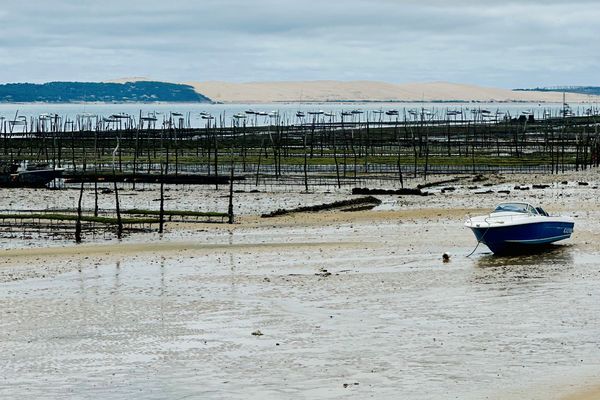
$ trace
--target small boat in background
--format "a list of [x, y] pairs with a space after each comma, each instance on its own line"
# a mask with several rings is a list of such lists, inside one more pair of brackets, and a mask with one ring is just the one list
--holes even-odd
[[110, 114], [110, 119], [118, 120], [119, 119], [129, 119], [131, 116], [129, 114], [123, 113], [116, 113], [111, 115]]
[[521, 202], [513, 202], [509, 203], [500, 203], [489, 215], [470, 217], [464, 225], [473, 231], [479, 243], [484, 243], [494, 254], [520, 253], [538, 250], [551, 243], [569, 238], [573, 232], [574, 226], [574, 221], [571, 217], [551, 216], [540, 207], [535, 207], [529, 203]]
[[53, 168], [46, 164], [30, 164], [22, 171], [18, 163], [0, 163], [0, 187], [5, 187], [16, 188], [20, 187], [37, 188], [42, 188], [46, 187], [48, 183], [52, 182], [54, 179], [61, 178], [63, 173], [64, 169], [60, 168]]

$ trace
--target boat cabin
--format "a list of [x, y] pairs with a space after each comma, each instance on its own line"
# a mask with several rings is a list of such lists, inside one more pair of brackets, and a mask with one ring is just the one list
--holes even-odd
[[495, 207], [494, 213], [505, 212], [513, 212], [533, 215], [550, 216], [547, 212], [540, 207], [535, 207], [528, 203], [522, 202], [512, 202], [510, 203], [501, 203]]

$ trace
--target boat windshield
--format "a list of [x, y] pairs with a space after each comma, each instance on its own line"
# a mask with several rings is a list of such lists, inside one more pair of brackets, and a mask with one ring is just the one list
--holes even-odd
[[540, 215], [545, 216], [549, 216], [549, 214], [544, 210], [540, 207], [536, 207], [536, 209]]
[[500, 203], [493, 212], [516, 212], [530, 214], [538, 214], [538, 211], [532, 206], [526, 203]]

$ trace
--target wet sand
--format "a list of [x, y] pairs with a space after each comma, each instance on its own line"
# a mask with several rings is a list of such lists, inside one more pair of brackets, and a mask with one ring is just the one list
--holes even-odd
[[594, 389], [582, 390], [574, 394], [571, 394], [566, 396], [561, 400], [593, 400], [600, 399], [600, 388], [596, 388]]
[[[600, 271], [597, 265], [600, 209], [593, 175], [589, 172], [571, 176], [568, 186], [558, 183], [566, 177], [548, 177], [551, 188], [513, 193], [526, 200], [543, 203], [549, 211], [574, 216], [577, 222], [573, 238], [544, 255], [497, 258], [481, 246], [472, 257], [466, 257], [476, 245], [471, 233], [461, 226], [466, 214], [475, 214], [502, 200], [502, 195], [473, 195], [461, 182], [453, 192], [424, 197], [380, 196], [384, 203], [375, 210], [354, 213], [330, 212], [261, 219], [256, 214], [299, 202], [297, 193], [242, 194], [248, 201], [237, 204], [239, 217], [235, 225], [195, 224], [168, 224], [166, 235], [146, 234], [76, 246], [66, 242], [37, 243], [33, 238], [19, 246], [5, 238], [0, 263], [0, 357], [5, 360], [0, 370], [0, 398], [162, 399], [167, 398], [336, 398], [591, 399], [600, 377], [599, 315]], [[173, 199], [203, 197], [209, 205], [219, 203], [219, 193], [186, 190], [171, 192]], [[306, 195], [305, 199], [314, 204], [348, 196], [343, 192]], [[534, 177], [513, 177], [510, 182], [497, 181], [497, 190]], [[444, 251], [452, 254], [450, 263], [441, 262]], [[576, 184], [583, 178], [591, 182], [587, 187]]]

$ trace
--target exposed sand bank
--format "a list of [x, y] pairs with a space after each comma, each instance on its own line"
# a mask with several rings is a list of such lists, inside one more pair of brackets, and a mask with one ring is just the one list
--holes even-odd
[[581, 391], [576, 391], [575, 393], [564, 396], [559, 400], [596, 400], [600, 399], [600, 387], [595, 387], [597, 388], [583, 390]]
[[104, 261], [109, 261], [131, 256], [156, 257], [185, 252], [189, 254], [205, 254], [222, 251], [245, 251], [260, 252], [277, 250], [309, 248], [328, 249], [353, 248], [361, 244], [357, 242], [298, 242], [288, 243], [280, 242], [258, 243], [231, 243], [211, 244], [180, 240], [158, 239], [154, 241], [142, 243], [134, 242], [87, 245], [68, 245], [64, 247], [49, 247], [14, 249], [6, 250], [0, 253], [2, 259], [0, 266], [15, 267], [42, 262], [50, 264], [77, 261], [84, 259], [98, 259]]

